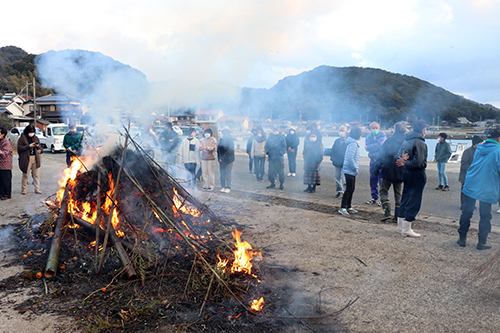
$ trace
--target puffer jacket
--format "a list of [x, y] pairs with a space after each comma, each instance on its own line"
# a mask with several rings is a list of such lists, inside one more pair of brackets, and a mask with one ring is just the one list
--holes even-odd
[[427, 146], [424, 138], [421, 134], [414, 131], [410, 131], [405, 135], [405, 139], [395, 159], [400, 158], [403, 154], [403, 152], [409, 154], [409, 158], [404, 165], [407, 170], [425, 170], [427, 165]]
[[200, 143], [197, 138], [185, 138], [181, 143], [178, 152], [178, 162], [183, 164], [192, 163], [200, 164], [199, 151], [199, 147]]
[[357, 176], [359, 171], [359, 159], [360, 155], [358, 142], [354, 139], [349, 136], [346, 140], [346, 149], [342, 171], [343, 173], [348, 175]]
[[477, 147], [472, 164], [468, 169], [466, 174], [464, 186], [462, 192], [469, 197], [481, 201], [493, 204], [497, 204], [499, 192], [500, 172], [500, 145], [496, 140], [488, 139], [482, 144]]
[[204, 149], [200, 149], [201, 155], [201, 160], [215, 160], [216, 158], [217, 141], [214, 137], [210, 136], [209, 138], [203, 138], [200, 142], [200, 148]]

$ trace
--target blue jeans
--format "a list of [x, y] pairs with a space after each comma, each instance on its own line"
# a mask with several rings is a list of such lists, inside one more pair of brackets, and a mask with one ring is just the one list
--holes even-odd
[[445, 173], [447, 162], [437, 162], [438, 173], [439, 179], [439, 185], [449, 186], [448, 185], [448, 179], [446, 173]]
[[342, 172], [342, 167], [340, 166], [334, 166], [334, 175], [336, 186], [336, 192], [339, 193], [343, 194], [344, 193], [345, 185], [346, 179], [345, 181], [345, 176]]

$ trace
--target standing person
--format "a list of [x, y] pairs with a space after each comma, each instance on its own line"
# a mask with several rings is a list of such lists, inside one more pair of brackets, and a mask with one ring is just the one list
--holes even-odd
[[0, 126], [0, 200], [6, 200], [11, 198], [12, 182], [13, 153], [12, 148], [10, 142], [6, 136], [7, 134], [7, 129]]
[[252, 129], [251, 132], [251, 136], [248, 138], [247, 143], [246, 151], [248, 156], [249, 156], [249, 172], [250, 174], [254, 173], [252, 171], [254, 162], [252, 157], [251, 154], [252, 147], [253, 141], [255, 137], [256, 133], [256, 129]]
[[314, 133], [309, 136], [309, 140], [308, 149], [304, 151], [304, 184], [309, 186], [303, 192], [314, 193], [317, 186], [321, 185], [320, 168], [324, 153], [324, 148], [321, 142], [317, 141], [316, 133], [315, 135]]
[[342, 170], [345, 176], [346, 182], [346, 188], [342, 200], [341, 207], [338, 212], [343, 215], [348, 215], [351, 213], [357, 213], [357, 211], [351, 207], [352, 199], [355, 188], [356, 177], [359, 171], [359, 142], [362, 132], [361, 128], [357, 127], [353, 127], [346, 141], [346, 150], [344, 160], [343, 168]]
[[251, 156], [254, 161], [254, 172], [258, 181], [262, 183], [263, 179], [265, 162], [265, 154], [266, 136], [265, 132], [261, 126], [258, 126], [256, 130], [258, 134], [254, 138], [252, 145]]
[[215, 157], [217, 146], [217, 140], [213, 137], [213, 133], [211, 129], [207, 128], [204, 132], [204, 136], [200, 143], [199, 149], [201, 156], [202, 173], [203, 181], [203, 189], [209, 191], [213, 191], [215, 184]]
[[438, 142], [435, 148], [435, 159], [437, 163], [439, 181], [439, 185], [435, 190], [449, 191], [450, 189], [448, 184], [448, 180], [447, 176], [445, 172], [447, 163], [452, 154], [452, 152], [449, 143], [446, 142], [447, 134], [445, 133], [440, 133], [438, 136]]
[[184, 166], [188, 172], [187, 179], [187, 183], [191, 188], [195, 189], [196, 180], [195, 175], [197, 166], [200, 165], [199, 151], [200, 141], [196, 137], [196, 129], [192, 128], [189, 128], [187, 133], [188, 137], [182, 141], [179, 150], [178, 158], [178, 162], [184, 165]]
[[233, 164], [235, 160], [234, 141], [229, 129], [223, 129], [221, 135], [221, 139], [218, 145], [217, 150], [218, 159], [220, 164], [220, 170], [221, 192], [226, 193], [230, 193], [231, 185], [231, 175]]
[[23, 172], [21, 193], [26, 196], [27, 192], [27, 185], [30, 171], [31, 171], [36, 194], [40, 194], [42, 193], [39, 187], [39, 169], [41, 166], [41, 159], [40, 154], [42, 153], [39, 140], [35, 133], [35, 127], [30, 124], [24, 130], [20, 137], [19, 137], [17, 149], [19, 157], [19, 168]]
[[296, 175], [296, 161], [298, 146], [300, 141], [298, 136], [294, 128], [290, 128], [288, 135], [286, 137], [287, 154], [289, 169], [289, 173], [286, 175], [289, 177], [295, 177]]
[[427, 125], [424, 120], [416, 120], [412, 126], [412, 130], [405, 135], [405, 139], [398, 153], [397, 166], [406, 166], [403, 174], [404, 184], [400, 211], [400, 215], [397, 220], [398, 226], [397, 231], [402, 233], [403, 236], [414, 237], [420, 237], [420, 234], [414, 232], [411, 227], [412, 223], [419, 211], [421, 206], [423, 192], [426, 182], [427, 151], [428, 151], [424, 138]]
[[381, 173], [381, 169], [376, 169], [377, 161], [382, 145], [387, 138], [385, 133], [380, 130], [380, 125], [376, 122], [372, 122], [370, 125], [371, 133], [366, 137], [365, 142], [365, 148], [368, 153], [370, 160], [370, 177], [371, 199], [366, 202], [368, 204], [380, 204], [379, 199], [379, 183], [381, 183], [382, 178]]
[[488, 131], [488, 139], [481, 145], [477, 147], [473, 161], [466, 174], [463, 190], [465, 197], [465, 201], [460, 220], [460, 226], [458, 230], [459, 236], [458, 245], [462, 247], [466, 246], [467, 233], [470, 226], [470, 220], [473, 214], [475, 207], [476, 200], [479, 200], [479, 212], [480, 216], [477, 249], [482, 250], [489, 249], [493, 246], [486, 240], [491, 230], [491, 206], [497, 203], [499, 195], [500, 171], [500, 129], [494, 128]]
[[[384, 215], [380, 220], [385, 221], [391, 219], [396, 222], [399, 215], [400, 206], [401, 202], [403, 185], [403, 177], [404, 167], [397, 167], [395, 159], [404, 141], [404, 137], [406, 130], [405, 123], [399, 122], [394, 125], [395, 130], [394, 134], [383, 143], [377, 162], [377, 168], [382, 168], [382, 180], [379, 193]], [[391, 210], [389, 196], [389, 191], [392, 185], [393, 188], [395, 204], [394, 215], [391, 215]]]
[[459, 181], [462, 185], [461, 186], [460, 209], [463, 210], [465, 202], [465, 196], [463, 193], [463, 189], [465, 181], [467, 171], [470, 166], [473, 162], [475, 153], [478, 146], [483, 143], [483, 139], [477, 135], [472, 138], [472, 146], [468, 148], [464, 151], [462, 156], [461, 161], [459, 176]]
[[83, 133], [76, 130], [76, 123], [69, 123], [69, 132], [64, 135], [63, 142], [63, 146], [66, 150], [66, 163], [68, 168], [72, 165], [72, 161], [71, 157], [76, 156], [81, 156], [81, 148]]
[[336, 186], [336, 194], [335, 198], [339, 198], [344, 194], [345, 188], [345, 177], [342, 171], [343, 166], [346, 147], [347, 130], [346, 126], [339, 126], [339, 138], [335, 140], [335, 141], [331, 149], [331, 160], [333, 164], [334, 168], [334, 175]]
[[160, 136], [159, 141], [162, 148], [163, 159], [166, 166], [168, 172], [173, 176], [174, 171], [173, 167], [175, 164], [177, 156], [177, 152], [179, 145], [179, 135], [173, 130], [171, 122], [166, 122], [165, 129]]
[[284, 155], [286, 152], [286, 141], [284, 136], [280, 132], [280, 128], [275, 126], [272, 133], [271, 133], [266, 141], [265, 146], [265, 152], [268, 156], [268, 178], [270, 182], [268, 189], [275, 188], [275, 180], [277, 173], [279, 178], [280, 184], [280, 190], [284, 190], [284, 183], [285, 179], [284, 170]]

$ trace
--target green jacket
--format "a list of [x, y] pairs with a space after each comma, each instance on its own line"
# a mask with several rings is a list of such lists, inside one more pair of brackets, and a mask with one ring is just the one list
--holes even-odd
[[68, 149], [77, 150], [79, 149], [81, 144], [83, 133], [77, 131], [76, 133], [69, 132], [64, 136], [63, 143], [64, 148]]
[[447, 163], [452, 154], [452, 152], [449, 144], [445, 141], [441, 142], [438, 142], [435, 149], [435, 160], [438, 162], [442, 162]]

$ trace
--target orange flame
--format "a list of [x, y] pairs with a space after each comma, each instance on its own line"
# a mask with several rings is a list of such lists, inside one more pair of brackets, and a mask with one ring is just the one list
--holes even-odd
[[240, 237], [242, 233], [236, 229], [232, 234], [236, 242], [236, 249], [234, 252], [235, 259], [231, 268], [231, 273], [238, 272], [243, 272], [255, 277], [257, 276], [251, 273], [252, 266], [253, 266], [251, 262], [255, 256], [259, 256], [262, 261], [262, 256], [260, 252], [253, 252], [251, 245], [247, 242], [241, 242]]
[[262, 297], [258, 300], [253, 300], [253, 301], [250, 308], [254, 311], [261, 311], [265, 303], [263, 297]]
[[183, 199], [178, 193], [178, 192], [175, 187], [173, 189], [174, 193], [173, 200], [174, 206], [173, 204], [172, 208], [174, 212], [174, 216], [179, 217], [180, 215], [178, 211], [181, 211], [182, 213], [191, 215], [194, 217], [199, 217], [202, 213], [194, 207], [192, 205], [185, 201]]

